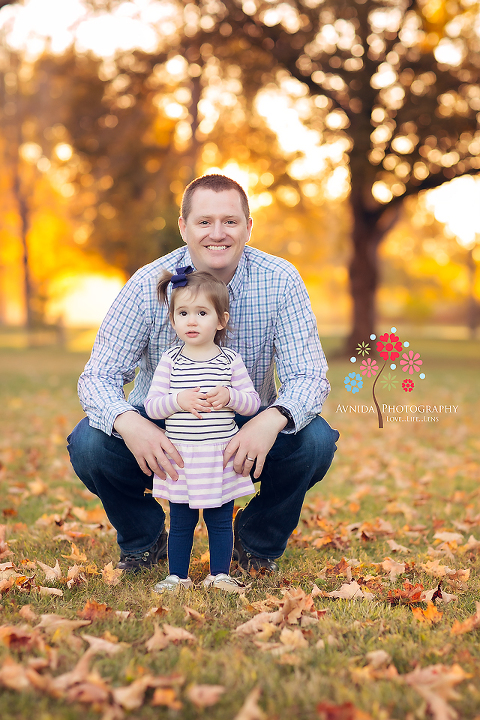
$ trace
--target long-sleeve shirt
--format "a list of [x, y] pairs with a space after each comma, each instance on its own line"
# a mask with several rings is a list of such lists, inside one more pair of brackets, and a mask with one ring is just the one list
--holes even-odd
[[[232, 280], [228, 284], [230, 303], [230, 324], [233, 329], [226, 344], [240, 354], [263, 406], [283, 405], [290, 413], [295, 427], [281, 432], [297, 432], [309, 423], [321, 410], [330, 388], [326, 375], [328, 367], [319, 339], [314, 316], [305, 286], [298, 271], [287, 261], [246, 245]], [[79, 381], [79, 396], [91, 425], [111, 435], [116, 416], [143, 405], [161, 355], [171, 346], [179, 343], [170, 324], [166, 308], [158, 302], [156, 291], [157, 281], [163, 270], [174, 271], [177, 266], [195, 266], [185, 245], [137, 271], [122, 289], [107, 314], [99, 330], [91, 356]], [[122, 388], [135, 378], [135, 384], [127, 402]], [[275, 382], [275, 367], [280, 385], [277, 395]]]
[[[202, 361], [192, 360], [181, 353], [182, 348], [175, 347], [166, 352], [162, 357], [155, 371], [151, 387], [145, 401], [145, 409], [150, 418], [157, 419], [166, 419], [166, 434], [172, 441], [221, 443], [230, 439], [238, 430], [234, 420], [235, 412], [247, 416], [255, 414], [260, 406], [260, 399], [253, 386], [240, 356], [230, 349], [224, 347], [213, 359]], [[230, 399], [227, 407], [209, 412], [203, 412], [201, 419], [182, 409], [177, 400], [178, 393], [183, 390], [199, 387], [203, 394], [221, 385], [229, 389]]]

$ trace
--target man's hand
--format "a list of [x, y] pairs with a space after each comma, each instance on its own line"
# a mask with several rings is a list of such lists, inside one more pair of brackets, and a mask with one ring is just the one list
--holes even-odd
[[143, 472], [149, 476], [153, 473], [164, 480], [167, 474], [175, 482], [178, 478], [178, 474], [173, 467], [167, 454], [173, 459], [178, 466], [183, 467], [183, 460], [173, 444], [166, 436], [164, 432], [153, 423], [134, 411], [127, 411], [116, 418], [114, 425], [115, 430], [121, 435], [126, 445], [132, 453]]
[[229, 404], [230, 400], [230, 393], [227, 387], [223, 386], [219, 386], [206, 393], [206, 398], [210, 403], [213, 410], [219, 410], [225, 407]]
[[199, 419], [203, 419], [199, 412], [211, 412], [211, 406], [204, 393], [200, 391], [200, 387], [192, 389], [184, 390], [179, 393], [176, 398], [178, 403], [183, 410], [191, 413]]
[[234, 468], [237, 473], [248, 476], [255, 461], [256, 465], [254, 475], [255, 480], [261, 475], [266, 457], [274, 443], [278, 434], [287, 425], [287, 418], [283, 417], [275, 408], [269, 408], [246, 423], [232, 439], [226, 447], [224, 455], [224, 464], [225, 466], [231, 457], [235, 455]]

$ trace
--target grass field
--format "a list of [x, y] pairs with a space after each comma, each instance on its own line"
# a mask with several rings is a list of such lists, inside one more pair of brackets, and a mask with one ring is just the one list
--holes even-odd
[[[197, 589], [167, 598], [151, 592], [155, 582], [166, 574], [164, 565], [136, 577], [116, 577], [107, 566], [119, 557], [114, 535], [98, 503], [74, 476], [65, 449], [65, 436], [82, 415], [74, 389], [86, 356], [49, 349], [1, 351], [0, 364], [2, 414], [0, 429], [0, 718], [54, 720], [198, 718], [252, 720], [306, 718], [325, 720], [447, 720], [480, 718], [479, 580], [480, 532], [479, 343], [425, 340], [416, 342], [426, 376], [411, 394], [378, 386], [375, 392], [380, 406], [386, 404], [384, 429], [378, 429], [377, 413], [354, 411], [355, 406], [372, 406], [371, 378], [355, 397], [345, 391], [344, 378], [354, 367], [349, 361], [332, 360], [329, 376], [333, 388], [323, 416], [341, 433], [337, 454], [327, 478], [308, 495], [300, 525], [292, 537], [277, 576], [256, 576], [244, 598]], [[208, 572], [206, 532], [202, 524], [196, 536], [191, 576], [198, 583]], [[412, 405], [435, 407], [437, 420], [412, 421]], [[335, 357], [335, 341], [325, 342], [327, 355]]]

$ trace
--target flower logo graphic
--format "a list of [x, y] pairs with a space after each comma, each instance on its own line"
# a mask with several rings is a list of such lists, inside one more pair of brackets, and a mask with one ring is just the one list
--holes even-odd
[[364, 356], [369, 354], [370, 352], [370, 346], [368, 343], [362, 342], [358, 344], [357, 349], [357, 354], [360, 355]]
[[409, 352], [402, 355], [403, 360], [400, 360], [400, 365], [404, 366], [402, 370], [412, 375], [414, 371], [416, 372], [420, 372], [420, 367], [423, 363], [418, 352], [414, 354], [411, 350]]
[[394, 333], [390, 334], [386, 333], [381, 336], [379, 341], [377, 341], [377, 350], [383, 359], [387, 361], [389, 359], [394, 360], [399, 357], [399, 355], [402, 350], [402, 344]]
[[395, 389], [398, 383], [398, 380], [396, 380], [396, 375], [391, 375], [389, 372], [386, 377], [381, 380], [382, 384], [385, 389], [390, 390]]
[[405, 392], [412, 392], [412, 391], [414, 387], [414, 383], [412, 380], [408, 379], [407, 379], [402, 382], [402, 388], [403, 388]]
[[374, 376], [377, 374], [379, 368], [375, 360], [368, 358], [367, 360], [363, 360], [360, 366], [360, 371], [364, 376], [366, 375], [367, 377]]
[[[420, 358], [420, 354], [408, 349], [411, 345], [408, 340], [401, 341], [397, 333], [397, 327], [391, 327], [389, 331], [380, 336], [378, 340], [376, 334], [372, 333], [369, 337], [371, 344], [367, 341], [358, 343], [356, 347], [356, 355], [363, 357], [358, 368], [358, 373], [352, 372], [345, 376], [344, 384], [347, 391], [353, 394], [358, 393], [365, 383], [363, 379], [373, 377], [372, 394], [378, 417], [378, 426], [381, 430], [384, 426], [382, 412], [376, 396], [376, 387], [379, 379], [384, 390], [393, 391], [401, 382], [401, 388], [407, 393], [411, 393], [416, 385], [409, 377], [402, 382], [395, 374], [389, 373], [382, 377], [383, 372], [390, 361], [390, 370], [396, 370], [398, 365], [394, 362], [403, 353], [399, 364], [402, 370], [410, 375], [416, 372], [420, 381], [425, 378], [425, 373], [420, 371], [423, 362]], [[383, 365], [376, 359], [367, 356], [376, 352], [382, 357]], [[356, 363], [358, 358], [352, 355], [349, 362]]]
[[363, 381], [359, 373], [351, 372], [345, 378], [344, 384], [347, 391], [352, 392], [352, 394], [358, 393], [363, 386]]

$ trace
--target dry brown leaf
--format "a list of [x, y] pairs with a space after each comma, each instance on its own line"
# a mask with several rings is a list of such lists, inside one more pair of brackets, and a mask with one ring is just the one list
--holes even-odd
[[[110, 697], [110, 689], [106, 683], [102, 680], [98, 674], [89, 674], [89, 680], [75, 685], [68, 689], [66, 698], [67, 702], [78, 702], [88, 704], [98, 704], [107, 702]], [[91, 682], [93, 678], [96, 682]]]
[[443, 542], [450, 544], [454, 544], [455, 547], [464, 539], [462, 534], [458, 533], [450, 532], [436, 532], [433, 537], [437, 540]]
[[361, 586], [359, 585], [357, 581], [351, 581], [353, 582], [343, 584], [339, 590], [326, 593], [326, 596], [333, 598], [346, 599], [363, 599], [372, 600], [375, 598], [373, 594], [362, 590]]
[[157, 617], [162, 616], [168, 613], [170, 608], [166, 607], [160, 606], [158, 607], [153, 607], [149, 610], [147, 612], [145, 615], [146, 619], [148, 617]]
[[39, 567], [44, 571], [45, 575], [45, 580], [48, 582], [54, 582], [62, 578], [62, 572], [59, 563], [58, 559], [57, 559], [54, 567], [48, 566], [50, 565], [45, 564], [38, 560], [36, 562]]
[[216, 704], [225, 691], [225, 687], [218, 685], [199, 684], [190, 686], [187, 690], [186, 693], [187, 698], [198, 708], [210, 707]]
[[149, 676], [144, 676], [132, 682], [129, 686], [120, 687], [112, 689], [112, 694], [115, 701], [117, 703], [127, 710], [134, 710], [140, 707], [143, 703], [146, 690], [149, 686]]
[[366, 658], [367, 662], [372, 668], [377, 669], [390, 663], [392, 658], [389, 653], [382, 649], [371, 651], [366, 654]]
[[480, 626], [480, 602], [476, 601], [476, 610], [475, 614], [467, 618], [464, 622], [460, 622], [456, 619], [451, 629], [451, 635], [458, 635], [466, 633], [471, 631], [475, 629]]
[[26, 669], [12, 658], [7, 655], [0, 670], [0, 685], [16, 691], [24, 691], [32, 688]]
[[81, 552], [75, 543], [71, 542], [71, 551], [70, 555], [62, 555], [65, 559], [69, 559], [78, 562], [82, 563], [87, 561], [87, 557], [85, 553]]
[[91, 624], [91, 620], [71, 620], [56, 614], [42, 614], [40, 617], [40, 622], [37, 627], [43, 629], [52, 634], [60, 629], [64, 631], [71, 632], [81, 627]]
[[279, 638], [280, 642], [292, 649], [303, 649], [308, 647], [308, 643], [300, 629], [291, 630], [285, 627], [282, 630]]
[[444, 613], [438, 611], [435, 606], [433, 602], [429, 601], [426, 609], [418, 608], [412, 608], [413, 617], [420, 622], [432, 624], [436, 624], [440, 622]]
[[183, 641], [190, 642], [196, 642], [197, 638], [193, 634], [182, 628], [177, 627], [169, 625], [165, 623], [163, 625], [163, 630], [169, 641], [174, 642], [179, 642]]
[[112, 586], [117, 586], [120, 582], [124, 570], [115, 568], [114, 569], [112, 561], [103, 568], [101, 572], [103, 580], [107, 585]]
[[123, 643], [113, 642], [106, 639], [88, 635], [86, 634], [82, 634], [82, 638], [88, 642], [92, 653], [105, 653], [109, 655], [113, 655], [130, 646], [130, 644], [122, 642]]
[[459, 549], [461, 552], [478, 551], [480, 548], [480, 541], [476, 540], [476, 538], [472, 535], [471, 534], [466, 544], [460, 547]]
[[32, 611], [31, 605], [27, 604], [20, 609], [19, 614], [22, 618], [28, 622], [36, 622], [38, 619], [38, 617], [33, 610]]
[[155, 630], [153, 635], [150, 639], [146, 641], [146, 648], [148, 652], [153, 652], [157, 650], [163, 650], [168, 646], [170, 642], [161, 628], [155, 623]]
[[248, 695], [238, 713], [235, 715], [234, 720], [266, 720], [266, 715], [258, 705], [258, 701], [261, 694], [261, 688], [256, 686]]
[[193, 609], [189, 607], [184, 605], [183, 607], [186, 612], [184, 620], [194, 620], [197, 624], [202, 625], [204, 624], [206, 620], [204, 615]]
[[44, 643], [38, 631], [34, 629], [33, 631], [28, 625], [12, 626], [4, 625], [0, 627], [0, 642], [10, 648], [17, 650], [28, 650], [34, 647], [41, 649], [44, 649]]
[[326, 702], [320, 702], [316, 708], [319, 716], [319, 720], [372, 720], [371, 715], [362, 711], [357, 708], [350, 702], [344, 703], [341, 705], [336, 705]]
[[68, 568], [67, 581], [67, 586], [70, 590], [73, 587], [79, 586], [87, 582], [87, 579], [83, 573], [83, 566], [79, 566], [76, 564]]
[[387, 556], [380, 565], [383, 570], [389, 573], [389, 580], [393, 583], [399, 575], [404, 573], [406, 568], [405, 563], [399, 563]]
[[64, 594], [62, 590], [58, 588], [54, 588], [48, 587], [38, 586], [38, 590], [40, 594], [40, 595], [47, 596], [54, 596], [63, 597]]
[[419, 668], [401, 677], [405, 682], [416, 690], [425, 700], [434, 720], [455, 720], [458, 716], [458, 712], [446, 701], [460, 699], [459, 694], [452, 688], [470, 676], [457, 664], [450, 667], [439, 664], [423, 668]]
[[442, 602], [446, 604], [453, 601], [458, 600], [457, 595], [448, 593], [441, 588], [441, 581], [437, 587], [427, 591], [423, 592], [421, 596], [421, 600], [427, 602], [431, 601], [434, 602], [438, 601]]
[[151, 703], [152, 706], [165, 706], [173, 710], [179, 710], [183, 707], [182, 703], [177, 696], [177, 692], [174, 688], [170, 688], [159, 688], [155, 689], [153, 697]]
[[405, 546], [398, 544], [395, 540], [391, 539], [387, 539], [387, 543], [389, 546], [392, 552], [399, 552], [410, 553], [411, 551], [410, 549]]
[[94, 620], [98, 618], [103, 618], [107, 615], [112, 612], [112, 608], [111, 608], [105, 604], [99, 603], [93, 600], [88, 600], [82, 610], [77, 612], [77, 615], [83, 619]]

